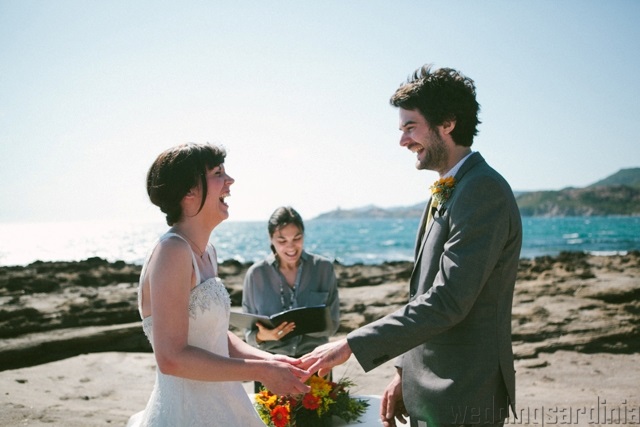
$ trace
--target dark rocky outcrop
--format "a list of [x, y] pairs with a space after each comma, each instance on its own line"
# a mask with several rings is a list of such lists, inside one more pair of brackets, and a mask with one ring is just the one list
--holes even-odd
[[[0, 370], [13, 369], [53, 361], [83, 353], [110, 351], [151, 351], [142, 331], [137, 310], [137, 283], [140, 266], [91, 258], [80, 262], [36, 262], [25, 267], [0, 267]], [[640, 251], [625, 255], [609, 256], [591, 256], [580, 253], [562, 253], [557, 256], [521, 260], [517, 279], [512, 326], [515, 353], [518, 358], [535, 357], [538, 353], [565, 350], [588, 352], [630, 353], [640, 351]], [[342, 321], [338, 333], [343, 334], [377, 319], [402, 306], [407, 300], [407, 283], [413, 264], [406, 262], [392, 262], [376, 265], [335, 265], [340, 287]], [[226, 261], [219, 266], [219, 273], [231, 296], [233, 309], [239, 309], [242, 296], [242, 280], [249, 265], [233, 261]]]

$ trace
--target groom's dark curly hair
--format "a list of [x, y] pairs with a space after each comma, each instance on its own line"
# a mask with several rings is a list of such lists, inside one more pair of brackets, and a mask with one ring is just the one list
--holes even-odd
[[465, 76], [458, 71], [450, 68], [443, 68], [432, 70], [433, 64], [427, 64], [416, 70], [396, 91], [390, 99], [391, 105], [408, 110], [418, 110], [430, 126], [435, 127], [448, 120], [455, 120], [456, 124], [451, 136], [457, 145], [468, 147], [472, 145], [474, 136], [477, 135], [477, 126], [481, 123], [478, 117], [480, 106], [476, 99], [475, 86], [473, 80]]

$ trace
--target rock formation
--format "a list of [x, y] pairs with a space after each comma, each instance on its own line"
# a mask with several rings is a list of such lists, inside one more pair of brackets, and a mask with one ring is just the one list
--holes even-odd
[[[110, 263], [98, 257], [79, 262], [36, 262], [24, 267], [0, 267], [0, 370], [30, 366], [91, 352], [116, 351], [149, 352], [150, 347], [142, 332], [137, 309], [137, 282], [141, 266], [127, 264], [121, 261]], [[592, 256], [580, 253], [562, 253], [556, 257], [543, 257], [521, 260], [517, 279], [512, 322], [514, 349], [517, 358], [535, 357], [538, 353], [565, 350], [588, 352], [630, 353], [640, 351], [640, 252], [636, 251], [625, 255], [605, 256]], [[403, 305], [408, 300], [407, 283], [413, 265], [407, 262], [393, 262], [376, 265], [335, 265], [339, 281], [341, 304], [341, 325], [338, 333], [343, 334], [379, 318]], [[234, 310], [239, 310], [242, 296], [242, 280], [249, 265], [226, 260], [219, 267], [219, 273], [230, 293]]]

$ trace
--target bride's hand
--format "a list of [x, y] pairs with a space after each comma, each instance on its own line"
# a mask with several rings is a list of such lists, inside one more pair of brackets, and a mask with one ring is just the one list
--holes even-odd
[[302, 378], [306, 378], [311, 375], [309, 372], [294, 366], [288, 363], [279, 361], [274, 358], [268, 362], [266, 369], [264, 369], [262, 377], [258, 380], [263, 383], [268, 390], [275, 394], [283, 395], [294, 394], [300, 394], [307, 393], [311, 388], [303, 382]]
[[408, 415], [407, 411], [404, 405], [402, 390], [402, 386], [401, 371], [398, 371], [385, 390], [382, 397], [380, 409], [380, 415], [382, 423], [384, 427], [396, 427], [396, 420], [402, 424], [406, 424]]
[[273, 354], [270, 359], [273, 360], [294, 365], [298, 365], [301, 363], [300, 359], [294, 358], [289, 356], [277, 354]]

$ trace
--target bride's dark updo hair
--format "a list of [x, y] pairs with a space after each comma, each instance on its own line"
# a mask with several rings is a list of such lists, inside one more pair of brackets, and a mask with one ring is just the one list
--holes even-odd
[[166, 214], [166, 222], [170, 227], [181, 219], [183, 214], [180, 202], [191, 189], [200, 185], [202, 189], [202, 199], [198, 212], [203, 208], [207, 194], [207, 182], [206, 175], [209, 170], [224, 163], [226, 152], [223, 148], [208, 144], [187, 143], [168, 149], [157, 157], [147, 173], [147, 192], [152, 203], [160, 208], [162, 212]]

